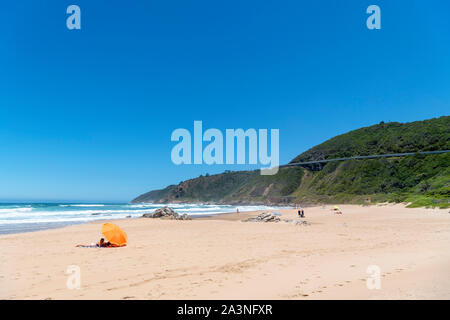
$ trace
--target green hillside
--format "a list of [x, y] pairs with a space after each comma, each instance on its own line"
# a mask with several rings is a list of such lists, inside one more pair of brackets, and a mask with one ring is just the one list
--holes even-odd
[[[164, 189], [149, 192], [138, 197], [132, 202], [182, 202], [239, 203], [251, 204], [256, 203], [276, 204], [291, 203], [364, 203], [369, 199], [373, 202], [387, 201], [402, 202], [411, 202], [410, 206], [428, 206], [449, 207], [450, 193], [450, 153], [434, 155], [415, 155], [407, 157], [341, 161], [327, 163], [321, 171], [311, 171], [300, 167], [282, 168], [275, 176], [261, 176], [258, 171], [227, 172], [216, 175], [198, 177]], [[292, 162], [328, 159], [360, 155], [441, 150], [450, 150], [450, 116], [408, 123], [383, 123], [359, 129], [333, 138], [297, 156]]]
[[328, 140], [323, 143], [312, 148], [294, 158], [291, 162], [309, 161], [365, 155], [399, 153], [423, 151], [446, 150], [450, 150], [450, 116], [446, 116], [435, 119], [405, 123], [392, 122], [388, 123], [383, 123], [359, 129], [340, 135]]
[[288, 196], [294, 192], [300, 184], [304, 169], [300, 168], [288, 168], [281, 169], [277, 175], [269, 176], [261, 176], [259, 170], [251, 171], [246, 171], [226, 172], [221, 174], [208, 176], [202, 176], [182, 182], [177, 185], [172, 185], [164, 189], [160, 190], [151, 191], [140, 196], [133, 200], [133, 202], [198, 202], [225, 203], [264, 203], [285, 201], [284, 197]]

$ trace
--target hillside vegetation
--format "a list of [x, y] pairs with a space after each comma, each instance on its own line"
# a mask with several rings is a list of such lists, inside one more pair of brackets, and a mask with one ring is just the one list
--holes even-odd
[[[417, 154], [407, 157], [341, 161], [327, 163], [321, 171], [313, 172], [300, 167], [282, 168], [275, 176], [261, 176], [258, 170], [252, 171], [228, 172], [215, 175], [198, 177], [164, 189], [149, 192], [138, 197], [132, 202], [187, 202], [226, 203], [230, 204], [243, 203], [247, 204], [260, 203], [270, 204], [348, 203], [380, 202], [384, 201], [399, 202], [409, 202], [411, 207], [424, 206], [450, 207], [450, 153], [434, 155], [423, 155]], [[359, 155], [444, 150], [450, 150], [450, 116], [408, 123], [382, 123], [352, 131], [335, 137], [306, 151], [292, 160], [294, 162], [338, 158]]]
[[356, 156], [424, 151], [446, 150], [450, 150], [450, 116], [445, 116], [439, 118], [428, 120], [405, 123], [392, 122], [388, 123], [382, 122], [379, 124], [355, 130], [332, 138], [310, 149], [296, 157], [290, 162], [297, 162], [329, 159]]
[[257, 203], [280, 202], [295, 191], [300, 184], [304, 169], [300, 168], [288, 168], [281, 169], [277, 175], [269, 176], [261, 176], [259, 170], [249, 171], [239, 171], [227, 172], [220, 174], [208, 176], [202, 176], [182, 182], [177, 185], [171, 185], [164, 189], [160, 190], [151, 191], [140, 196], [133, 200], [133, 202], [199, 202], [224, 203]]

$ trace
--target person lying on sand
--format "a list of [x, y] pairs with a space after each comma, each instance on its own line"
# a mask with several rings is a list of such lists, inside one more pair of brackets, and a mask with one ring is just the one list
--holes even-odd
[[101, 238], [99, 242], [100, 243], [88, 245], [76, 245], [76, 247], [89, 248], [100, 248], [117, 247], [121, 247], [126, 245], [119, 245], [113, 244], [108, 241], [109, 242], [105, 242], [104, 238]]
[[83, 244], [76, 245], [76, 247], [85, 248], [99, 248], [98, 244], [91, 243], [90, 245], [81, 245]]

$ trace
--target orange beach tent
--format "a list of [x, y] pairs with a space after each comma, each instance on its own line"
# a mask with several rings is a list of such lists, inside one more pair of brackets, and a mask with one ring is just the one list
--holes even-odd
[[113, 244], [118, 246], [122, 246], [126, 245], [127, 241], [127, 236], [125, 232], [118, 226], [114, 224], [110, 223], [104, 223], [102, 227], [102, 233], [109, 242]]

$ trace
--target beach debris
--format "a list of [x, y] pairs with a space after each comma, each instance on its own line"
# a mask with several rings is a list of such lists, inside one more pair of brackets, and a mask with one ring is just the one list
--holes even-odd
[[272, 213], [268, 212], [264, 212], [255, 217], [249, 218], [246, 220], [243, 221], [247, 222], [279, 222], [280, 220], [280, 218]]
[[288, 223], [290, 223], [296, 225], [301, 225], [305, 226], [308, 225], [308, 222], [304, 220], [288, 219], [280, 219], [281, 214], [277, 212], [264, 212], [256, 216], [242, 221], [245, 222], [278, 222], [282, 221]]
[[308, 225], [308, 222], [304, 220], [288, 219], [283, 219], [284, 222], [289, 223], [296, 225], [301, 225], [305, 226]]
[[143, 216], [141, 217], [148, 218], [157, 218], [173, 220], [191, 220], [191, 219], [186, 213], [184, 214], [180, 214], [171, 208], [167, 206], [164, 207], [158, 209], [153, 212], [154, 213], [149, 213], [143, 214]]

